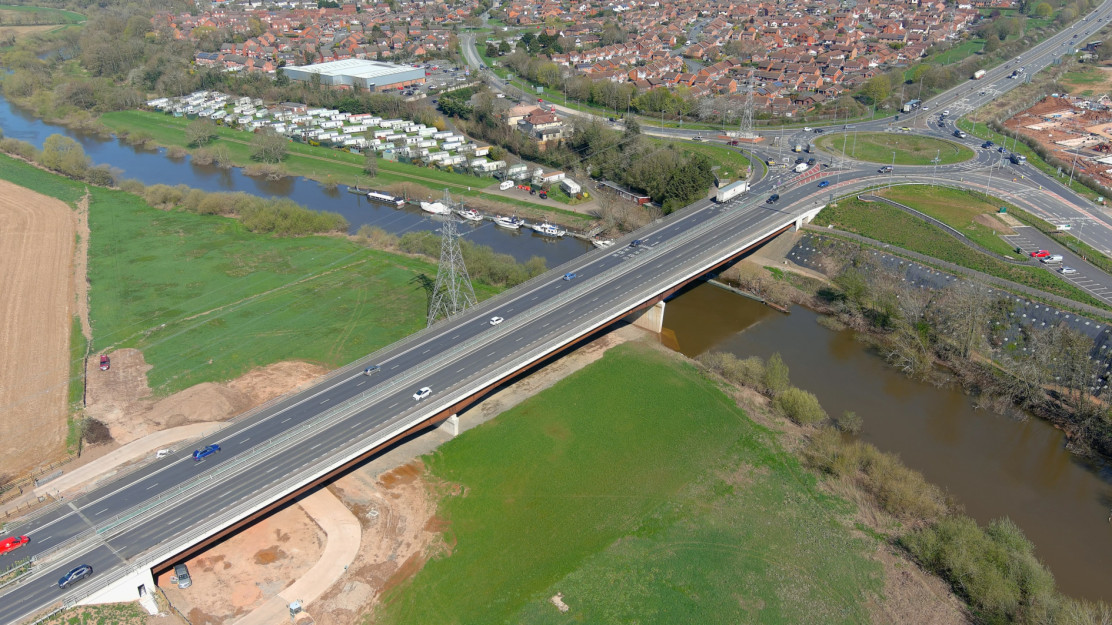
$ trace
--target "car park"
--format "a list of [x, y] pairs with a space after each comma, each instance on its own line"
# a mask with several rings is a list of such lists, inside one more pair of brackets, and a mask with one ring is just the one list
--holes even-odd
[[219, 444], [210, 444], [193, 452], [192, 457], [197, 462], [201, 461], [205, 458], [221, 451]]
[[0, 555], [14, 550], [30, 542], [28, 536], [11, 536], [0, 541]]
[[68, 572], [63, 577], [59, 579], [58, 586], [60, 589], [64, 589], [70, 585], [91, 576], [93, 572], [92, 566], [87, 564], [81, 564]]
[[423, 387], [416, 392], [412, 396], [415, 401], [420, 401], [430, 396], [431, 394], [431, 388], [427, 387]]
[[1073, 274], [1077, 273], [1077, 270], [1068, 266], [1064, 266], [1059, 269], [1060, 273], [1065, 274]]
[[501, 316], [495, 316], [490, 319], [489, 324], [493, 326], [501, 324], [504, 320]]
[[1030, 253], [1030, 256], [1034, 258], [1042, 258], [1050, 256], [1050, 252], [1047, 250], [1037, 250]]
[[565, 273], [562, 279], [565, 281], [570, 281], [576, 278], [578, 274], [571, 272], [567, 272], [569, 273]]
[[828, 186], [829, 186], [829, 181], [825, 180], [818, 182], [818, 188], [824, 188]]

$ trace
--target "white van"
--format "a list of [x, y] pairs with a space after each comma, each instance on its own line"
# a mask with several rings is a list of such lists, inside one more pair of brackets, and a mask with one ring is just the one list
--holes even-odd
[[1046, 264], [1057, 264], [1063, 262], [1063, 256], [1054, 254], [1043, 258], [1040, 261]]

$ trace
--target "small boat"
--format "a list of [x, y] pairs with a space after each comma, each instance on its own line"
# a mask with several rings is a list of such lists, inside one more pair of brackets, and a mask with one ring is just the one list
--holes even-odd
[[523, 223], [524, 222], [515, 216], [511, 217], [499, 216], [494, 219], [495, 226], [516, 230], [518, 230]]
[[614, 245], [614, 240], [609, 240], [593, 239], [592, 244], [597, 248], [603, 249], [608, 248]]
[[420, 204], [420, 208], [425, 211], [432, 214], [443, 215], [451, 213], [451, 209], [446, 205], [441, 202], [425, 202], [423, 200]]
[[405, 199], [391, 194], [379, 191], [369, 191], [366, 195], [369, 200], [380, 203], [394, 206], [400, 209], [405, 203]]
[[561, 238], [566, 234], [566, 230], [561, 229], [554, 225], [547, 222], [540, 224], [535, 224], [530, 227], [536, 233], [546, 237]]
[[483, 217], [476, 211], [472, 209], [468, 209], [466, 210], [458, 210], [457, 214], [466, 220], [478, 222], [483, 220]]

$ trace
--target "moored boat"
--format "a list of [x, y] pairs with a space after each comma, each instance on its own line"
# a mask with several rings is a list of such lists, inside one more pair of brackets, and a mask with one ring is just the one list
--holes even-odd
[[422, 210], [432, 214], [442, 215], [451, 213], [451, 209], [446, 205], [441, 202], [426, 202], [422, 201], [419, 205]]
[[369, 191], [366, 195], [369, 200], [384, 204], [392, 205], [399, 208], [404, 206], [406, 200], [404, 198], [380, 191]]
[[515, 230], [519, 229], [523, 222], [515, 216], [511, 217], [499, 216], [494, 219], [495, 225], [501, 227]]
[[539, 224], [534, 224], [529, 227], [536, 233], [545, 236], [555, 238], [561, 238], [566, 234], [566, 230], [562, 229], [555, 225], [546, 222]]
[[597, 248], [604, 249], [610, 247], [614, 245], [614, 240], [609, 240], [595, 239], [591, 241], [593, 245]]
[[483, 217], [476, 211], [472, 209], [467, 209], [465, 210], [458, 210], [457, 214], [466, 220], [471, 221], [482, 221]]

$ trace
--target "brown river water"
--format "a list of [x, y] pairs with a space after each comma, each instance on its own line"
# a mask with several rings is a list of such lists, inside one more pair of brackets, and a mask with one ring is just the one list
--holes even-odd
[[707, 351], [726, 351], [742, 357], [780, 354], [790, 369], [792, 383], [816, 394], [829, 415], [839, 415], [850, 409], [864, 418], [861, 438], [901, 457], [904, 463], [921, 472], [932, 482], [945, 488], [968, 513], [982, 523], [1005, 516], [1017, 523], [1036, 546], [1038, 557], [1050, 567], [1063, 593], [1079, 598], [1112, 601], [1112, 469], [1076, 458], [1065, 450], [1063, 433], [1035, 417], [1022, 422], [974, 408], [973, 399], [952, 386], [940, 388], [910, 379], [892, 368], [849, 331], [834, 332], [817, 324], [818, 314], [796, 306], [788, 316], [753, 301], [705, 283], [685, 291], [666, 304], [664, 325], [683, 354], [694, 357]]

